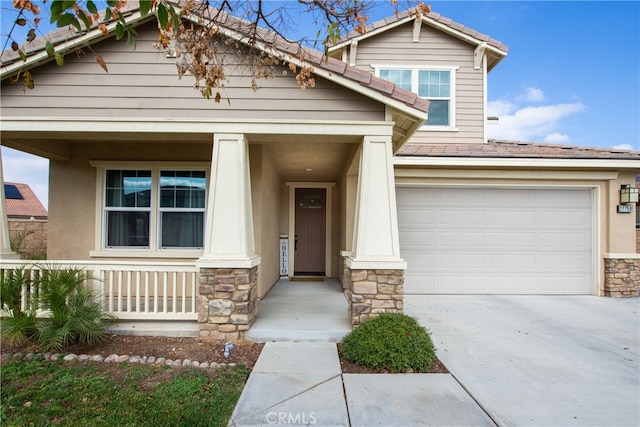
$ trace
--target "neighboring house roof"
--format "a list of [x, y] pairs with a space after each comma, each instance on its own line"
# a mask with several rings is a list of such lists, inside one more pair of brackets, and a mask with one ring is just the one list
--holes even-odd
[[[492, 69], [503, 57], [507, 55], [509, 47], [501, 42], [462, 24], [456, 22], [451, 19], [434, 12], [420, 15], [423, 23], [424, 23], [460, 39], [478, 46], [485, 42], [492, 53], [492, 58], [489, 63], [488, 70]], [[408, 22], [415, 20], [417, 16], [414, 10], [410, 9], [396, 14], [366, 26], [363, 32], [352, 31], [329, 48], [329, 52], [334, 52], [346, 46], [354, 41], [360, 41]]]
[[640, 152], [605, 148], [595, 148], [548, 144], [490, 139], [487, 144], [419, 144], [407, 143], [397, 152], [396, 156], [413, 157], [455, 157], [478, 158], [529, 158], [552, 159], [591, 159], [614, 160], [639, 160], [638, 166], [640, 169]]
[[26, 218], [45, 219], [48, 217], [48, 213], [35, 194], [27, 184], [19, 183], [5, 182], [4, 185], [6, 204], [7, 218]]

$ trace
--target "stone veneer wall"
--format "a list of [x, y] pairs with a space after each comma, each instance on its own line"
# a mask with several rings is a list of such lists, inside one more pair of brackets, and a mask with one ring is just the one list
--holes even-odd
[[257, 296], [257, 267], [246, 269], [200, 268], [200, 281], [198, 301], [198, 321], [200, 325], [200, 336], [213, 339], [230, 340], [243, 339], [245, 334], [255, 319], [258, 305]]
[[349, 306], [349, 314], [354, 327], [366, 320], [385, 312], [402, 313], [404, 306], [403, 298], [404, 294], [404, 270], [352, 270], [347, 267], [343, 276], [345, 291]]
[[640, 297], [640, 259], [605, 258], [605, 296], [614, 297]]

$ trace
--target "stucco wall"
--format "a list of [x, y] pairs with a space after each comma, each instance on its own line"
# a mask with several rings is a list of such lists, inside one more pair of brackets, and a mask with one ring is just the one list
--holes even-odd
[[12, 247], [16, 245], [15, 250], [20, 254], [22, 259], [45, 259], [47, 252], [47, 244], [48, 224], [47, 220], [12, 219], [8, 219], [9, 234]]

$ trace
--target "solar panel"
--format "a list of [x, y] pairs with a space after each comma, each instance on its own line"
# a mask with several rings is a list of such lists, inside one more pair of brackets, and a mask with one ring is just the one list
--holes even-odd
[[11, 184], [4, 184], [5, 198], [8, 199], [15, 199], [22, 200], [23, 198], [22, 194], [20, 192], [16, 186]]

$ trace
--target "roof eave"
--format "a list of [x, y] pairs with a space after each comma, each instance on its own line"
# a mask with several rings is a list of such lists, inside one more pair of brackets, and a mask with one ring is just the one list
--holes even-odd
[[487, 157], [456, 157], [412, 156], [396, 156], [394, 159], [394, 166], [436, 166], [459, 167], [494, 167], [539, 168], [551, 168], [555, 169], [564, 168], [615, 169], [640, 169], [640, 160], [636, 159], [597, 159], [589, 158], [585, 159], [575, 158], [541, 158]]

